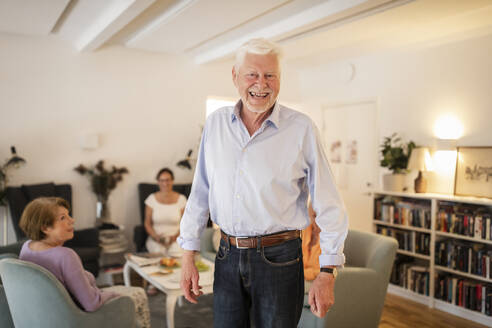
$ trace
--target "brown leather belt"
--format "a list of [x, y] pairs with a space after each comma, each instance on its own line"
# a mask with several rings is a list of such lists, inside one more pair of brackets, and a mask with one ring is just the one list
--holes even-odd
[[286, 231], [269, 235], [258, 236], [252, 237], [240, 237], [230, 236], [221, 231], [221, 238], [225, 241], [229, 240], [230, 244], [240, 249], [253, 248], [257, 248], [257, 241], [260, 239], [261, 246], [265, 247], [274, 246], [290, 240], [292, 240], [300, 237], [301, 231], [299, 230], [292, 230], [290, 231]]

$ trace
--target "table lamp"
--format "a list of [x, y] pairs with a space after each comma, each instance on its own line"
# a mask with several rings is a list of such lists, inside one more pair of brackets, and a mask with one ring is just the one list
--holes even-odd
[[425, 193], [427, 189], [427, 179], [423, 175], [422, 171], [428, 171], [432, 170], [431, 159], [430, 154], [428, 148], [424, 147], [417, 147], [412, 150], [410, 158], [406, 169], [413, 170], [419, 170], [418, 176], [415, 180], [414, 187], [416, 193]]
[[7, 245], [8, 241], [8, 221], [6, 204], [5, 195], [5, 190], [7, 186], [7, 172], [11, 167], [18, 168], [27, 162], [22, 158], [17, 155], [15, 147], [11, 145], [11, 158], [7, 160], [3, 166], [0, 166], [0, 206], [4, 206], [3, 215], [3, 246]]

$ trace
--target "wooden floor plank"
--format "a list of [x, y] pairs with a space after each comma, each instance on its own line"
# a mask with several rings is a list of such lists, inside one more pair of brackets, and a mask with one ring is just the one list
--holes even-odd
[[[379, 328], [447, 328], [451, 327], [456, 328], [486, 328], [488, 327], [442, 311], [430, 308], [419, 303], [391, 294], [387, 294]], [[491, 327], [492, 325], [492, 316], [491, 318]]]

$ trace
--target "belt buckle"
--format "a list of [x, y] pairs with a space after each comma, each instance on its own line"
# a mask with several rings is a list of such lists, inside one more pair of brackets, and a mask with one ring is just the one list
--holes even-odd
[[236, 241], [236, 248], [239, 249], [247, 249], [250, 247], [243, 247], [239, 246], [238, 239], [247, 239], [250, 237], [234, 237]]

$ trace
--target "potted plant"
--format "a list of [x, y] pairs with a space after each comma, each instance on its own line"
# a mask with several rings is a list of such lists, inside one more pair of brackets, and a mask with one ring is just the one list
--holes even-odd
[[90, 180], [92, 191], [96, 194], [97, 200], [96, 215], [97, 221], [97, 225], [104, 223], [111, 223], [110, 215], [108, 203], [109, 196], [112, 190], [114, 190], [119, 182], [123, 180], [123, 175], [129, 173], [128, 169], [124, 167], [119, 168], [112, 166], [111, 170], [107, 170], [104, 166], [104, 160], [99, 160], [95, 166], [88, 168], [82, 164], [73, 169], [80, 174], [87, 176]]
[[383, 142], [381, 145], [381, 156], [380, 165], [389, 169], [393, 173], [389, 174], [383, 175], [383, 189], [391, 191], [405, 191], [405, 184], [408, 161], [412, 151], [416, 146], [414, 142], [410, 141], [407, 143], [403, 142], [396, 132], [389, 137], [385, 137]]

